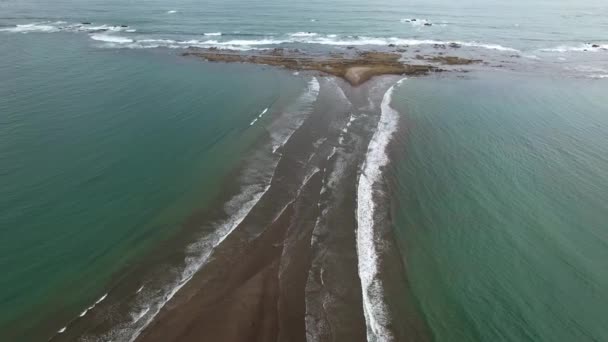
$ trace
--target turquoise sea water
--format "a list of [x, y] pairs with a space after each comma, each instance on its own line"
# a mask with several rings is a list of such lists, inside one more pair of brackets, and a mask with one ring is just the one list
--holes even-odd
[[605, 262], [608, 252], [608, 104], [605, 99], [608, 84], [586, 80], [568, 81], [552, 78], [535, 78], [518, 74], [494, 75], [482, 74], [463, 79], [416, 79], [405, 83], [394, 97], [394, 105], [402, 111], [406, 132], [398, 137], [403, 147], [396, 152], [400, 159], [394, 166], [396, 189], [398, 234], [404, 247], [404, 256], [417, 298], [437, 341], [602, 341], [608, 339], [608, 322], [605, 313], [608, 302], [608, 275]]
[[74, 0], [54, 1], [0, 1], [0, 316], [0, 339], [35, 341], [47, 338], [119, 282], [121, 273], [175, 233], [187, 215], [211, 202], [221, 190], [221, 184], [265, 132], [270, 116], [251, 128], [251, 119], [278, 101], [293, 102], [306, 86], [305, 80], [274, 69], [242, 65], [211, 65], [178, 56], [188, 46], [250, 49], [298, 46], [310, 50], [344, 49], [351, 45], [374, 49], [393, 43], [433, 52], [433, 45], [458, 41], [463, 47], [450, 53], [484, 58], [492, 65], [464, 78], [409, 79], [394, 94], [394, 106], [401, 112], [405, 135], [400, 135], [390, 172], [396, 183], [397, 231], [419, 305], [437, 341], [582, 341], [605, 340], [608, 278], [603, 262], [608, 254], [606, 231], [608, 194], [606, 78], [608, 74], [608, 5], [603, 1], [470, 1], [465, 4], [446, 1], [242, 1], [153, 1], [141, 2]]

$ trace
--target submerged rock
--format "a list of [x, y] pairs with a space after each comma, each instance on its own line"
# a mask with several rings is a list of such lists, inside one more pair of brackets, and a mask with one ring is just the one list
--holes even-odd
[[452, 48], [461, 48], [461, 45], [457, 43], [453, 42], [449, 44], [449, 47]]
[[597, 44], [593, 44], [592, 47], [594, 48], [598, 48], [601, 47]]

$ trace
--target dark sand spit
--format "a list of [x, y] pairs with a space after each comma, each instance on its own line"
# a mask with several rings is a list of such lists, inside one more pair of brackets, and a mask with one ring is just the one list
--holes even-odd
[[478, 60], [442, 55], [434, 56], [415, 56], [422, 63], [412, 64], [407, 64], [401, 61], [401, 54], [393, 52], [363, 51], [356, 51], [349, 53], [334, 53], [318, 55], [313, 55], [296, 50], [288, 50], [279, 48], [272, 50], [253, 53], [229, 50], [212, 49], [193, 49], [183, 54], [185, 56], [196, 56], [211, 62], [246, 63], [269, 65], [282, 67], [292, 70], [316, 71], [345, 79], [353, 86], [361, 85], [373, 77], [383, 75], [406, 75], [415, 76], [444, 71], [440, 65], [465, 65], [482, 62]]
[[[214, 251], [209, 261], [165, 306], [138, 338], [138, 342], [203, 341], [367, 341], [356, 246], [356, 192], [359, 173], [371, 138], [378, 122], [382, 95], [398, 80], [394, 77], [379, 77], [356, 88], [336, 78], [320, 78], [320, 91], [312, 112], [280, 150], [281, 157], [268, 190], [240, 224]], [[380, 265], [387, 275], [384, 279], [391, 322], [387, 325], [397, 341], [426, 341], [430, 339], [427, 328], [410, 299], [406, 274], [392, 235], [386, 233], [386, 252], [381, 257]]]

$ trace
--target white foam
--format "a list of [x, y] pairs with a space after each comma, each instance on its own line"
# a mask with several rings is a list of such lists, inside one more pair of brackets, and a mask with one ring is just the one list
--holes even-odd
[[317, 33], [309, 32], [296, 32], [298, 33], [293, 33], [289, 35], [292, 37], [313, 37], [318, 35]]
[[108, 294], [106, 293], [95, 302], [94, 305], [96, 305], [100, 303], [104, 300], [105, 300]]
[[[547, 48], [539, 50], [545, 52], [557, 52], [561, 53], [576, 52], [591, 52], [608, 51], [608, 44], [594, 44], [585, 43], [573, 46], [563, 45], [552, 48]], [[596, 47], [592, 46], [596, 45]]]
[[599, 74], [595, 75], [591, 75], [589, 76], [590, 78], [599, 79], [603, 79], [608, 78], [608, 74]]
[[48, 33], [55, 32], [86, 32], [95, 33], [108, 31], [115, 32], [120, 32], [124, 31], [135, 32], [135, 30], [125, 25], [109, 25], [105, 24], [101, 25], [97, 25], [77, 23], [69, 24], [63, 21], [59, 21], [53, 22], [48, 21], [44, 22], [38, 22], [34, 23], [17, 25], [14, 27], [2, 28], [0, 31], [19, 33], [29, 33], [44, 32]]
[[91, 39], [104, 42], [111, 43], [125, 44], [126, 43], [133, 43], [132, 39], [120, 36], [103, 34], [93, 34], [92, 36], [91, 34]]
[[132, 319], [133, 323], [136, 323], [140, 320], [150, 311], [150, 307], [148, 307], [146, 308], [134, 315], [132, 315]]
[[369, 144], [363, 169], [359, 179], [357, 194], [357, 243], [358, 267], [362, 291], [364, 315], [366, 320], [368, 341], [391, 341], [395, 338], [388, 327], [390, 323], [381, 280], [378, 278], [379, 272], [378, 266], [379, 246], [382, 242], [375, 235], [375, 223], [374, 218], [376, 207], [374, 200], [374, 185], [382, 179], [382, 169], [388, 162], [386, 149], [397, 128], [398, 120], [398, 114], [390, 105], [394, 88], [405, 79], [402, 79], [385, 92], [381, 105], [381, 116], [376, 130]]
[[68, 326], [64, 327], [59, 330], [58, 331], [59, 334], [61, 334], [66, 331], [67, 327]]
[[407, 39], [395, 37], [382, 38], [380, 37], [368, 37], [364, 36], [354, 37], [332, 37], [328, 36], [302, 37], [293, 37], [289, 42], [326, 45], [345, 46], [373, 46], [375, 45], [386, 46], [390, 44], [401, 45], [446, 45], [453, 43], [468, 47], [502, 51], [519, 52], [519, 50], [497, 44], [486, 43], [471, 41], [451, 41], [429, 40]]
[[266, 114], [269, 108], [265, 108], [259, 115], [258, 117], [260, 118], [265, 114]]
[[251, 120], [250, 126], [251, 126], [256, 123], [254, 122], [257, 122], [258, 118], [256, 117], [252, 122]]
[[79, 317], [83, 317], [91, 310], [95, 307], [95, 304], [82, 311], [81, 314], [80, 313]]
[[60, 30], [56, 26], [43, 23], [33, 23], [31, 24], [27, 24], [17, 25], [14, 27], [5, 28], [1, 28], [0, 31], [9, 32], [21, 33], [38, 32], [56, 32]]
[[167, 11], [167, 14], [173, 14], [177, 13], [177, 10], [171, 10]]
[[136, 292], [136, 294], [139, 294], [144, 288], [143, 284]]
[[220, 32], [213, 32], [209, 33], [204, 33], [204, 36], [220, 36], [223, 34]]

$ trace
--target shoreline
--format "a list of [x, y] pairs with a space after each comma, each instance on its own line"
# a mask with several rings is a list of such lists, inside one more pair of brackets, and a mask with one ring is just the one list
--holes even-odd
[[[380, 104], [394, 79], [389, 76], [355, 87], [336, 79], [323, 79], [313, 110], [280, 150], [281, 157], [269, 187], [239, 224], [212, 251], [208, 262], [168, 301], [134, 341], [198, 341], [202, 335], [211, 340], [231, 342], [285, 340], [295, 341], [318, 340], [366, 341], [366, 326], [361, 284], [358, 271], [356, 193], [360, 167], [366, 158], [368, 146], [380, 118]], [[386, 329], [395, 329], [395, 340], [405, 340], [410, 336], [428, 336], [426, 325], [419, 319], [413, 319], [405, 329], [389, 322]], [[401, 312], [406, 288], [394, 285], [389, 292], [392, 298], [386, 302], [392, 312]], [[415, 308], [409, 307], [408, 318], [415, 314]], [[394, 266], [382, 264], [381, 268]]]

